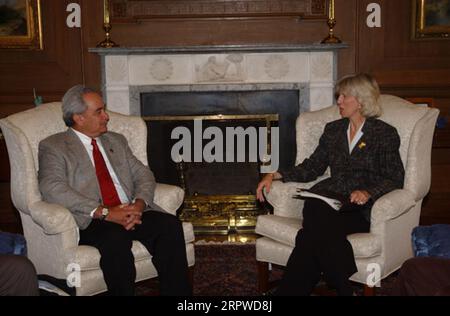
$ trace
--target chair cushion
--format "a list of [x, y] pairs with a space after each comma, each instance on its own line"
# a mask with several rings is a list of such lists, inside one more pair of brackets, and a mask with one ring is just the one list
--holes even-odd
[[256, 233], [270, 238], [283, 244], [293, 247], [295, 246], [295, 239], [298, 231], [302, 226], [302, 221], [298, 219], [279, 216], [273, 215], [262, 215], [257, 217], [258, 218], [255, 230]]
[[80, 266], [81, 271], [95, 270], [99, 269], [100, 265], [99, 267], [100, 256], [99, 252], [95, 247], [84, 245], [77, 247], [75, 257], [76, 255], [75, 263], [79, 264]]
[[353, 249], [355, 258], [369, 258], [377, 256], [381, 254], [381, 242], [380, 238], [376, 235], [371, 233], [358, 233], [352, 234], [347, 236], [347, 238], [351, 244]]
[[[263, 215], [258, 217], [257, 225], [255, 231], [259, 234], [286, 245], [293, 247], [295, 246], [295, 239], [298, 231], [302, 226], [301, 220], [272, 215]], [[360, 233], [356, 234], [348, 235], [348, 239], [352, 246], [356, 258], [368, 258], [376, 256], [381, 253], [381, 243], [379, 238], [375, 234], [367, 233]]]
[[[80, 266], [82, 271], [94, 270], [99, 269], [100, 254], [96, 248], [91, 246], [82, 245], [77, 247], [76, 256], [76, 261]], [[141, 243], [137, 241], [133, 241], [132, 250], [136, 262], [151, 258], [151, 256], [145, 247]], [[195, 240], [193, 226], [190, 222], [183, 222], [183, 227], [185, 242], [190, 243]]]
[[[89, 246], [84, 245], [77, 247], [76, 256], [76, 261], [80, 266], [82, 271], [96, 270], [100, 268], [100, 254], [96, 247]], [[137, 241], [133, 241], [132, 250], [136, 262], [144, 259], [147, 257], [151, 257], [147, 250], [141, 243]]]
[[293, 248], [289, 246], [275, 241], [267, 237], [257, 238], [256, 245], [256, 260], [260, 262], [267, 262], [282, 266], [286, 266], [288, 260], [293, 249]]
[[413, 245], [414, 255], [418, 257], [439, 257], [446, 258], [450, 259], [450, 225], [440, 224], [429, 226], [420, 226], [413, 229], [412, 236], [412, 241]]

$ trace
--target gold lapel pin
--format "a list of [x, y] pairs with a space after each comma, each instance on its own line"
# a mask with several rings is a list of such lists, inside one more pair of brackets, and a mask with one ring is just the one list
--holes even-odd
[[361, 142], [358, 147], [360, 148], [358, 149], [362, 149], [366, 147], [366, 143], [365, 142]]

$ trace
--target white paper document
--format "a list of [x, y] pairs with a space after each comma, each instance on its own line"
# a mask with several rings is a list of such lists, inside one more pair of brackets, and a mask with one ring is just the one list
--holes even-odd
[[333, 199], [325, 196], [310, 192], [306, 190], [302, 189], [297, 189], [298, 194], [293, 197], [299, 198], [297, 197], [310, 198], [316, 198], [321, 200], [325, 202], [337, 211], [340, 210], [343, 204], [342, 202], [336, 199]]

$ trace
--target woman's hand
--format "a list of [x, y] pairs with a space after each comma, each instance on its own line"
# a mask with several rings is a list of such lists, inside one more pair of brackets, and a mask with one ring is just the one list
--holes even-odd
[[277, 173], [269, 173], [271, 174], [266, 174], [263, 178], [259, 183], [256, 192], [256, 197], [260, 202], [264, 202], [265, 200], [263, 192], [264, 188], [265, 188], [267, 193], [271, 192], [270, 191], [273, 180], [281, 177], [281, 175]]
[[354, 203], [360, 205], [364, 205], [367, 203], [371, 196], [367, 191], [363, 190], [358, 190], [351, 193], [350, 198], [351, 203]]

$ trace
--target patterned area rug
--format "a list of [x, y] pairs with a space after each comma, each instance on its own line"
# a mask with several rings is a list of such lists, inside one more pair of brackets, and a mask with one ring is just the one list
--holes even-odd
[[[223, 244], [211, 243], [204, 244], [200, 243], [195, 245], [196, 262], [194, 272], [194, 296], [258, 296], [257, 283], [257, 263], [255, 258], [256, 252], [254, 244], [245, 244], [225, 243]], [[141, 296], [154, 295], [158, 294], [158, 281], [154, 279], [137, 284], [136, 294]], [[376, 295], [381, 296], [385, 296], [389, 294], [395, 281], [396, 276], [394, 275], [382, 281], [382, 288], [376, 290]], [[314, 295], [335, 295], [334, 291], [328, 289], [324, 283], [320, 283], [314, 292]], [[275, 281], [281, 278], [283, 271], [279, 268], [274, 267], [271, 273], [271, 280]], [[355, 283], [355, 292], [358, 296], [363, 294], [363, 287]]]
[[209, 245], [201, 246], [196, 245], [196, 266], [194, 272], [194, 295], [219, 296], [254, 296], [258, 295], [257, 286], [257, 267], [255, 245], [232, 245]]

